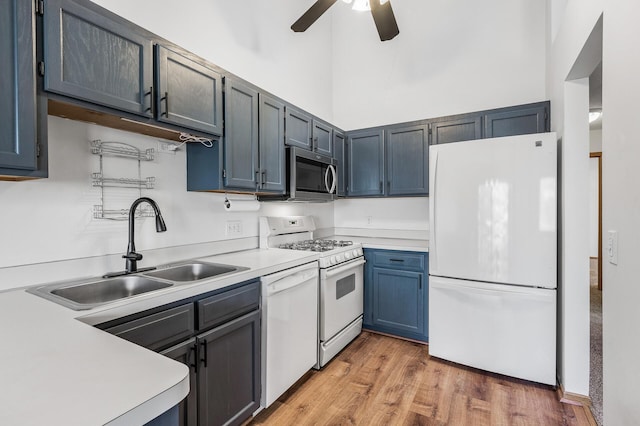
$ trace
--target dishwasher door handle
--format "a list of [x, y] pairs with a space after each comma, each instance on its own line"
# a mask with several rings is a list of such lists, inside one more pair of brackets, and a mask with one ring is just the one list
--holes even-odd
[[319, 279], [317, 274], [312, 275], [306, 274], [295, 274], [285, 278], [279, 280], [272, 283], [267, 286], [267, 295], [270, 296], [287, 290], [297, 286], [302, 285], [308, 282]]

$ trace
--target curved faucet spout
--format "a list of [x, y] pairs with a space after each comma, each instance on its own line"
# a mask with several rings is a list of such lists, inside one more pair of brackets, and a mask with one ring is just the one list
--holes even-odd
[[135, 211], [140, 204], [146, 202], [153, 208], [155, 214], [156, 228], [156, 232], [165, 232], [167, 228], [159, 208], [155, 201], [147, 197], [140, 197], [133, 202], [129, 211], [129, 236], [128, 240], [127, 254], [122, 257], [126, 259], [126, 273], [132, 273], [137, 271], [137, 261], [141, 260], [143, 256], [135, 251]]

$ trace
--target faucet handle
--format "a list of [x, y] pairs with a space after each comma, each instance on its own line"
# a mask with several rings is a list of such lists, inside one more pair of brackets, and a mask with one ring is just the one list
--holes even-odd
[[130, 260], [138, 261], [142, 259], [143, 257], [143, 255], [135, 252], [129, 252], [121, 257]]

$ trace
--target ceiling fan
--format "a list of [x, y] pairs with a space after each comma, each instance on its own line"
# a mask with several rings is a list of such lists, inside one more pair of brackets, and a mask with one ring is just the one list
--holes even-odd
[[[393, 39], [400, 32], [389, 0], [371, 0], [367, 2], [371, 12], [381, 41], [385, 41]], [[290, 28], [295, 32], [304, 32], [338, 0], [317, 0]], [[351, 0], [345, 0], [347, 3]]]

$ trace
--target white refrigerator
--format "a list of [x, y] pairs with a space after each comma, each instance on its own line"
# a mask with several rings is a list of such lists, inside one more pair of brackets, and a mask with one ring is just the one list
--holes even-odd
[[429, 348], [430, 355], [484, 370], [551, 385], [556, 385], [557, 229], [557, 140], [554, 132], [435, 145], [430, 147]]

